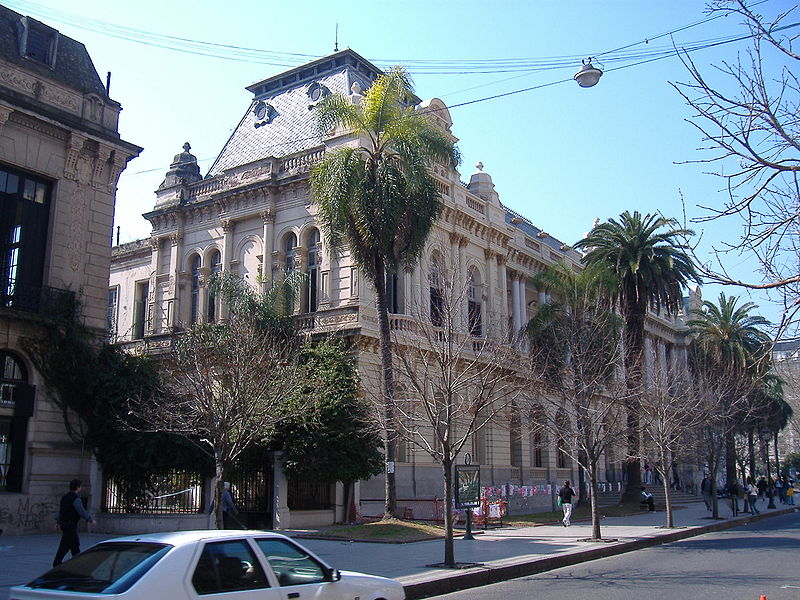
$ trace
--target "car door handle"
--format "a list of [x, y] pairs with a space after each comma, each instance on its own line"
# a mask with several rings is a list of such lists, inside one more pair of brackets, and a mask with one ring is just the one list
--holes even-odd
[[300, 593], [296, 592], [291, 592], [287, 594], [287, 597], [290, 599], [300, 598]]

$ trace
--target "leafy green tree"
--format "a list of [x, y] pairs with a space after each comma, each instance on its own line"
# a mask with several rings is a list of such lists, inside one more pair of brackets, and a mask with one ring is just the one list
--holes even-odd
[[[577, 274], [569, 264], [559, 263], [534, 277], [536, 288], [547, 290], [553, 300], [540, 306], [525, 328], [529, 337], [532, 361], [539, 366], [533, 371], [546, 373], [543, 400], [551, 405], [544, 414], [555, 435], [573, 442], [560, 447], [588, 473], [591, 501], [592, 539], [602, 540], [598, 499], [598, 466], [600, 458], [609, 446], [618, 442], [625, 429], [620, 427], [623, 391], [614, 376], [621, 362], [620, 351], [621, 321], [613, 310], [610, 298], [615, 282], [603, 265], [593, 264]], [[568, 432], [561, 430], [567, 421], [572, 429]], [[557, 415], [571, 413], [570, 418], [561, 420]]]
[[[691, 319], [687, 323], [695, 337], [697, 343], [702, 349], [709, 368], [716, 368], [720, 375], [742, 382], [734, 390], [746, 389], [749, 396], [756, 389], [758, 379], [764, 371], [763, 365], [768, 359], [769, 337], [763, 328], [770, 324], [763, 316], [750, 314], [757, 306], [749, 301], [739, 306], [737, 296], [728, 296], [721, 292], [717, 304], [705, 300], [701, 307], [690, 312]], [[735, 439], [736, 428], [727, 426], [725, 439], [726, 469], [726, 480], [729, 485], [736, 480]], [[743, 414], [741, 410], [737, 414], [727, 410], [732, 418], [743, 424], [752, 413], [752, 409]], [[729, 404], [739, 401], [732, 397], [727, 400]]]
[[108, 344], [100, 333], [85, 327], [80, 318], [80, 304], [76, 303], [36, 336], [25, 339], [22, 345], [53, 393], [52, 399], [61, 412], [67, 432], [76, 443], [91, 450], [107, 476], [113, 476], [122, 491], [122, 500], [128, 511], [136, 511], [147, 502], [148, 494], [156, 491], [155, 474], [176, 468], [208, 473], [211, 464], [193, 444], [174, 435], [135, 431], [135, 417], [127, 414], [129, 396], [150, 397], [159, 386], [155, 363], [148, 357], [126, 353], [117, 347]]
[[625, 211], [618, 220], [611, 219], [594, 227], [585, 238], [574, 244], [577, 249], [585, 250], [584, 262], [588, 265], [603, 265], [616, 279], [615, 297], [624, 320], [624, 364], [629, 388], [627, 417], [629, 461], [627, 467], [627, 485], [624, 499], [629, 502], [638, 501], [641, 478], [639, 456], [638, 390], [642, 387], [645, 320], [649, 308], [674, 313], [680, 307], [683, 286], [698, 279], [685, 239], [694, 234], [691, 230], [680, 228], [675, 220], [652, 214], [642, 215], [637, 211], [632, 213]]
[[282, 408], [285, 416], [270, 437], [270, 444], [284, 451], [284, 472], [290, 476], [328, 482], [343, 482], [347, 495], [345, 520], [349, 522], [353, 482], [381, 474], [383, 466], [382, 443], [379, 429], [370, 422], [370, 408], [365, 400], [359, 396], [357, 371], [354, 361], [341, 341], [329, 337], [317, 344], [304, 347], [300, 355], [301, 375], [304, 383], [296, 395]]
[[439, 162], [455, 165], [458, 157], [451, 137], [439, 128], [416, 106], [410, 78], [402, 68], [396, 67], [376, 80], [357, 104], [338, 94], [327, 97], [315, 108], [321, 131], [326, 135], [338, 128], [351, 132], [359, 141], [359, 146], [344, 146], [328, 151], [311, 173], [312, 196], [320, 208], [320, 218], [330, 247], [336, 249], [346, 244], [355, 262], [375, 289], [382, 377], [381, 384], [385, 416], [386, 500], [385, 513], [388, 518], [396, 514], [396, 498], [394, 468], [396, 444], [394, 397], [395, 390], [387, 297], [387, 276], [397, 271], [401, 264], [414, 264], [442, 207], [435, 180], [428, 170], [432, 163]]

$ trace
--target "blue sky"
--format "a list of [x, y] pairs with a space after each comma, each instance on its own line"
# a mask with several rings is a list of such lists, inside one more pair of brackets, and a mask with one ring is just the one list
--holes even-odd
[[[119, 128], [123, 138], [146, 148], [121, 177], [117, 199], [117, 220], [123, 242], [149, 235], [149, 224], [139, 215], [153, 208], [154, 194], [172, 158], [188, 140], [204, 174], [250, 103], [247, 85], [333, 51], [337, 21], [339, 48], [349, 47], [380, 66], [407, 64], [421, 98], [439, 97], [449, 106], [525, 88], [544, 86], [531, 91], [452, 108], [453, 127], [463, 158], [461, 177], [467, 182], [478, 160], [492, 176], [502, 201], [562, 241], [573, 243], [589, 229], [595, 217], [605, 220], [626, 210], [655, 211], [682, 219], [704, 215], [698, 205], [721, 205], [725, 198], [723, 181], [705, 173], [710, 166], [682, 162], [702, 158], [700, 136], [686, 120], [692, 113], [669, 83], [689, 80], [688, 72], [676, 56], [636, 66], [629, 53], [647, 54], [746, 32], [734, 17], [714, 19], [665, 37], [657, 36], [706, 19], [704, 1], [571, 0], [567, 2], [513, 1], [308, 1], [300, 3], [266, 1], [116, 2], [85, 0], [81, 2], [4, 0], [8, 7], [39, 19], [85, 44], [102, 78], [111, 70], [111, 96], [124, 106]], [[129, 28], [132, 36], [143, 40], [143, 32], [277, 52], [272, 64], [229, 60], [160, 48], [163, 37], [144, 45], [91, 30], [108, 28], [87, 18]], [[509, 71], [493, 61], [485, 73], [444, 74], [445, 61], [458, 61], [451, 70], [464, 71], [471, 67], [463, 61], [544, 58], [565, 66], [532, 72]], [[700, 253], [738, 236], [742, 225], [734, 219], [721, 223], [691, 225], [702, 235]], [[714, 79], [714, 66], [746, 50], [746, 41], [694, 52], [691, 59]], [[595, 88], [581, 89], [571, 79], [585, 56], [599, 56], [607, 71]], [[725, 264], [752, 280], [754, 266], [746, 257], [728, 256]], [[757, 6], [768, 17], [793, 6], [792, 2], [769, 0]], [[777, 314], [761, 297], [753, 297], [768, 318]], [[705, 298], [716, 296], [716, 289], [706, 288]]]

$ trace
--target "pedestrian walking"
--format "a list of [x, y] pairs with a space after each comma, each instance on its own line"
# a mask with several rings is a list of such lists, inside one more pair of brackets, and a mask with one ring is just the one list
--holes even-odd
[[59, 546], [53, 562], [54, 567], [61, 564], [68, 551], [71, 551], [72, 558], [80, 553], [80, 545], [77, 527], [81, 518], [85, 519], [90, 525], [96, 523], [91, 515], [84, 508], [79, 494], [82, 483], [80, 479], [72, 479], [69, 484], [69, 492], [62, 496], [59, 506], [59, 511], [56, 517], [56, 523], [62, 534]]
[[755, 515], [760, 513], [756, 505], [759, 494], [759, 490], [757, 486], [753, 481], [752, 477], [748, 477], [746, 483], [745, 487], [745, 491], [749, 505], [751, 514]]
[[[790, 479], [787, 486], [786, 491], [787, 505], [795, 505], [794, 497], [795, 493], [794, 485], [794, 481]], [[2, 533], [2, 530], [0, 530], [0, 533]]]
[[567, 479], [558, 492], [558, 501], [562, 508], [564, 516], [562, 522], [565, 527], [569, 527], [571, 523], [570, 522], [572, 511], [572, 500], [575, 495], [574, 490], [570, 487], [570, 483]]
[[786, 503], [786, 485], [785, 480], [782, 476], [777, 476], [775, 483], [775, 489], [781, 503]]
[[704, 478], [701, 483], [701, 491], [704, 502], [708, 511], [712, 509], [712, 482], [711, 478], [709, 474], [705, 474]]
[[762, 498], [766, 498], [766, 492], [768, 485], [764, 477], [762, 475], [756, 484], [758, 492], [758, 497]]
[[739, 510], [738, 505], [738, 500], [740, 492], [739, 484], [737, 480], [733, 480], [727, 487], [728, 495], [733, 517], [739, 516], [738, 515]]
[[647, 504], [649, 512], [655, 512], [654, 500], [653, 495], [647, 492], [645, 486], [642, 486], [640, 492], [641, 500], [641, 504]]
[[224, 529], [230, 529], [230, 522], [235, 520], [240, 529], [241, 525], [235, 517], [238, 513], [238, 510], [235, 504], [230, 490], [231, 488], [230, 482], [224, 482], [224, 487], [222, 497], [223, 525]]

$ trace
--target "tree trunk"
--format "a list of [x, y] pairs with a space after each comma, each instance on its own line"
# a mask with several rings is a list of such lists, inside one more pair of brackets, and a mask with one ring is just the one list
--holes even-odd
[[215, 451], [215, 467], [214, 490], [214, 494], [213, 501], [215, 521], [217, 529], [224, 529], [224, 523], [222, 505], [222, 492], [224, 485], [224, 467], [223, 462], [218, 452]]
[[666, 451], [662, 450], [660, 464], [654, 467], [662, 474], [662, 484], [664, 489], [665, 495], [666, 528], [674, 528], [671, 492], [671, 488], [669, 484], [669, 474], [671, 470], [667, 457], [668, 455]]
[[385, 285], [385, 267], [381, 262], [377, 268], [377, 279], [375, 283], [376, 295], [376, 308], [379, 328], [379, 346], [382, 374], [381, 382], [386, 426], [384, 443], [386, 467], [385, 472], [385, 503], [384, 518], [396, 518], [397, 512], [396, 481], [396, 441], [397, 431], [394, 404], [394, 383], [392, 357], [392, 345]]
[[642, 481], [641, 476], [641, 470], [639, 440], [640, 425], [639, 420], [639, 407], [641, 396], [641, 386], [644, 379], [642, 373], [644, 366], [644, 317], [646, 310], [646, 305], [640, 308], [633, 302], [626, 307], [624, 340], [625, 344], [624, 360], [626, 373], [626, 384], [629, 396], [626, 402], [627, 422], [627, 450], [628, 456], [625, 466], [627, 477], [626, 486], [621, 500], [622, 504], [638, 504]]
[[755, 451], [754, 430], [750, 429], [748, 432], [748, 449], [749, 475], [755, 483], [756, 478]]
[[602, 539], [601, 532], [599, 507], [597, 472], [597, 460], [596, 460], [590, 464], [589, 469], [590, 502], [591, 508], [592, 530], [592, 540], [598, 540]]
[[782, 476], [782, 471], [780, 463], [779, 451], [778, 444], [778, 440], [779, 432], [775, 431], [773, 440], [774, 442], [775, 461], [776, 469], [775, 467], [776, 472], [776, 476]]
[[730, 490], [731, 484], [735, 482], [737, 478], [736, 469], [736, 458], [735, 435], [733, 431], [729, 429], [725, 434], [725, 476], [726, 484]]
[[453, 500], [453, 468], [452, 459], [443, 459], [442, 463], [444, 486], [444, 506], [443, 506], [445, 530], [444, 557], [443, 564], [448, 567], [455, 567], [453, 531], [453, 514], [452, 510]]

